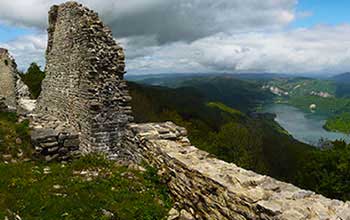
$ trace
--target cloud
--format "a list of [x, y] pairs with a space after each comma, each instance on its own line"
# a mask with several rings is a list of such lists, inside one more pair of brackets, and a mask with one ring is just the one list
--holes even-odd
[[[183, 72], [181, 73], [192, 72], [263, 72], [286, 73], [339, 73], [349, 71], [350, 65], [350, 25], [340, 25], [338, 26], [319, 26], [311, 28], [300, 28], [287, 31], [261, 32], [252, 32], [236, 34], [230, 34], [220, 33], [190, 42], [179, 41], [162, 45], [158, 44], [155, 36], [142, 36], [123, 38], [119, 40], [125, 49], [127, 57], [127, 71], [132, 74]], [[27, 68], [30, 63], [34, 61], [44, 66], [44, 53], [46, 46], [46, 35], [40, 33], [21, 37], [6, 43], [0, 43], [0, 47], [9, 48], [10, 52], [14, 55], [21, 70]]]
[[[135, 73], [170, 72], [263, 72], [286, 73], [335, 73], [349, 71], [350, 65], [350, 25], [341, 25], [339, 26], [319, 26], [307, 29], [297, 29], [286, 31], [264, 32], [251, 32], [232, 35], [226, 34], [219, 34], [204, 38], [190, 43], [180, 42], [169, 44], [165, 46], [150, 46], [142, 50], [143, 54], [139, 54], [128, 61], [130, 73]], [[126, 44], [127, 49], [130, 45]]]
[[22, 71], [26, 70], [31, 62], [36, 62], [42, 66], [44, 66], [45, 62], [45, 51], [47, 42], [47, 38], [46, 34], [38, 33], [39, 34], [26, 35], [5, 43], [0, 43], [0, 47], [7, 48], [15, 59], [19, 70]]
[[306, 18], [311, 17], [314, 15], [313, 12], [309, 11], [301, 11], [296, 13], [296, 18], [298, 19], [302, 19]]
[[[114, 32], [117, 37], [143, 36], [145, 35], [154, 36], [157, 41], [162, 44], [177, 41], [192, 41], [215, 34], [219, 32], [230, 33], [235, 33], [279, 28], [284, 26], [294, 20], [294, 10], [297, 0], [225, 0], [127, 0], [82, 0], [80, 1], [99, 12], [107, 24], [111, 26]], [[0, 21], [12, 24], [27, 26], [32, 27], [45, 28], [47, 24], [47, 11], [52, 4], [64, 2], [60, 0], [18, 0], [14, 1], [5, 1], [1, 2], [0, 13]]]
[[[137, 73], [196, 72], [266, 72], [289, 73], [335, 73], [349, 71], [350, 65], [350, 25], [328, 26], [318, 26], [310, 28], [288, 29], [288, 24], [296, 19], [312, 16], [311, 12], [298, 12], [295, 8], [297, 0], [218, 0], [214, 1], [210, 0], [130, 0], [126, 1], [118, 0], [82, 0], [81, 2], [96, 10], [107, 24], [112, 27], [116, 37], [121, 43], [125, 49], [127, 57], [127, 67], [130, 74]], [[46, 26], [47, 12], [51, 4], [63, 1], [45, 0], [19, 0], [0, 2], [0, 22], [30, 27], [35, 27], [41, 30], [39, 33], [21, 37], [0, 45], [9, 48], [16, 58], [20, 68], [25, 69], [30, 62], [35, 61], [44, 64], [44, 53], [46, 45], [46, 35], [42, 32]]]

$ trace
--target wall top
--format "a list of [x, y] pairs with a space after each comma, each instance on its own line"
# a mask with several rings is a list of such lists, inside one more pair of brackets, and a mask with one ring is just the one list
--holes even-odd
[[8, 50], [4, 48], [0, 48], [0, 55], [9, 54]]

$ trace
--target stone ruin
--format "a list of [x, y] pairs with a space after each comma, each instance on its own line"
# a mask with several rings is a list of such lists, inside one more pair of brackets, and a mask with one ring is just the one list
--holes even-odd
[[28, 88], [22, 81], [18, 73], [16, 63], [14, 59], [10, 54], [7, 49], [0, 48], [0, 110], [5, 111], [17, 111], [20, 115], [30, 112], [33, 108], [35, 101], [30, 98], [30, 93]]
[[[79, 150], [84, 153], [93, 152], [112, 152], [119, 155], [122, 149], [121, 145], [126, 125], [132, 120], [131, 113], [131, 107], [127, 104], [130, 99], [123, 76], [125, 72], [125, 58], [123, 50], [114, 40], [111, 30], [103, 24], [96, 13], [75, 2], [69, 2], [57, 6], [53, 6], [49, 13], [48, 43], [46, 54], [46, 77], [43, 82], [41, 95], [40, 95], [32, 124], [38, 132], [35, 136], [44, 137], [46, 132], [52, 136], [58, 136], [62, 133], [69, 136], [79, 136]], [[56, 141], [50, 142], [45, 145], [55, 145]]]
[[46, 79], [44, 80], [42, 93], [38, 101], [38, 106], [31, 119], [33, 142], [40, 154], [44, 154], [47, 160], [57, 159], [62, 160], [81, 152], [103, 152], [114, 155], [119, 159], [139, 161], [144, 161], [158, 169], [158, 173], [166, 183], [175, 201], [176, 207], [170, 213], [169, 219], [183, 219], [254, 220], [299, 220], [303, 219], [320, 220], [350, 220], [350, 202], [344, 202], [328, 199], [322, 196], [244, 169], [217, 159], [191, 145], [185, 129], [177, 126], [171, 122], [139, 124], [129, 123], [132, 119], [131, 110], [127, 103], [130, 99], [123, 77], [125, 64], [123, 50], [114, 41], [110, 30], [104, 26], [95, 13], [77, 3], [69, 2], [52, 8], [50, 12], [49, 41], [47, 51]]
[[10, 109], [15, 110], [17, 105], [16, 98], [16, 92], [17, 70], [17, 66], [13, 58], [6, 49], [0, 48], [0, 96], [2, 97], [3, 101], [3, 106], [5, 106]]

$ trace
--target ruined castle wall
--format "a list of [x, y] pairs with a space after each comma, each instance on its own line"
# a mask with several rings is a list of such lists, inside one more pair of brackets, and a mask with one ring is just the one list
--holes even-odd
[[5, 104], [11, 108], [14, 109], [16, 108], [16, 88], [15, 90], [16, 85], [17, 75], [16, 64], [14, 60], [10, 55], [8, 51], [5, 49], [0, 48], [0, 96], [4, 98], [5, 98]]
[[123, 49], [116, 43], [109, 28], [103, 24], [96, 13], [75, 2], [69, 2], [57, 6], [53, 6], [49, 12], [48, 45], [46, 53], [46, 77], [43, 82], [41, 95], [38, 100], [38, 106], [36, 111], [37, 115], [49, 115], [56, 118], [76, 132], [80, 134], [81, 150], [85, 152], [118, 150], [125, 131], [125, 126], [131, 119], [131, 109], [127, 104], [130, 99], [123, 77], [125, 65]]
[[350, 202], [345, 203], [335, 200], [331, 200], [312, 192], [300, 189], [290, 184], [281, 182], [269, 177], [260, 175], [240, 168], [235, 165], [216, 159], [207, 153], [192, 146], [186, 137], [186, 130], [169, 122], [160, 124], [130, 124], [130, 132], [126, 143], [134, 153], [140, 155], [140, 160], [144, 160], [159, 169], [158, 173], [162, 175], [180, 209], [185, 209], [197, 219], [217, 219], [221, 220], [230, 219], [244, 220], [248, 219], [253, 220], [263, 219], [268, 220], [276, 219], [293, 220], [309, 219], [314, 220], [350, 220]]

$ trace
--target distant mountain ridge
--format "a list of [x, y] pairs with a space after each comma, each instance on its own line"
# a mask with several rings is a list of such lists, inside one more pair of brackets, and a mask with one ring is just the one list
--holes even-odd
[[345, 73], [341, 74], [331, 77], [333, 78], [331, 79], [339, 83], [350, 83], [350, 72]]

